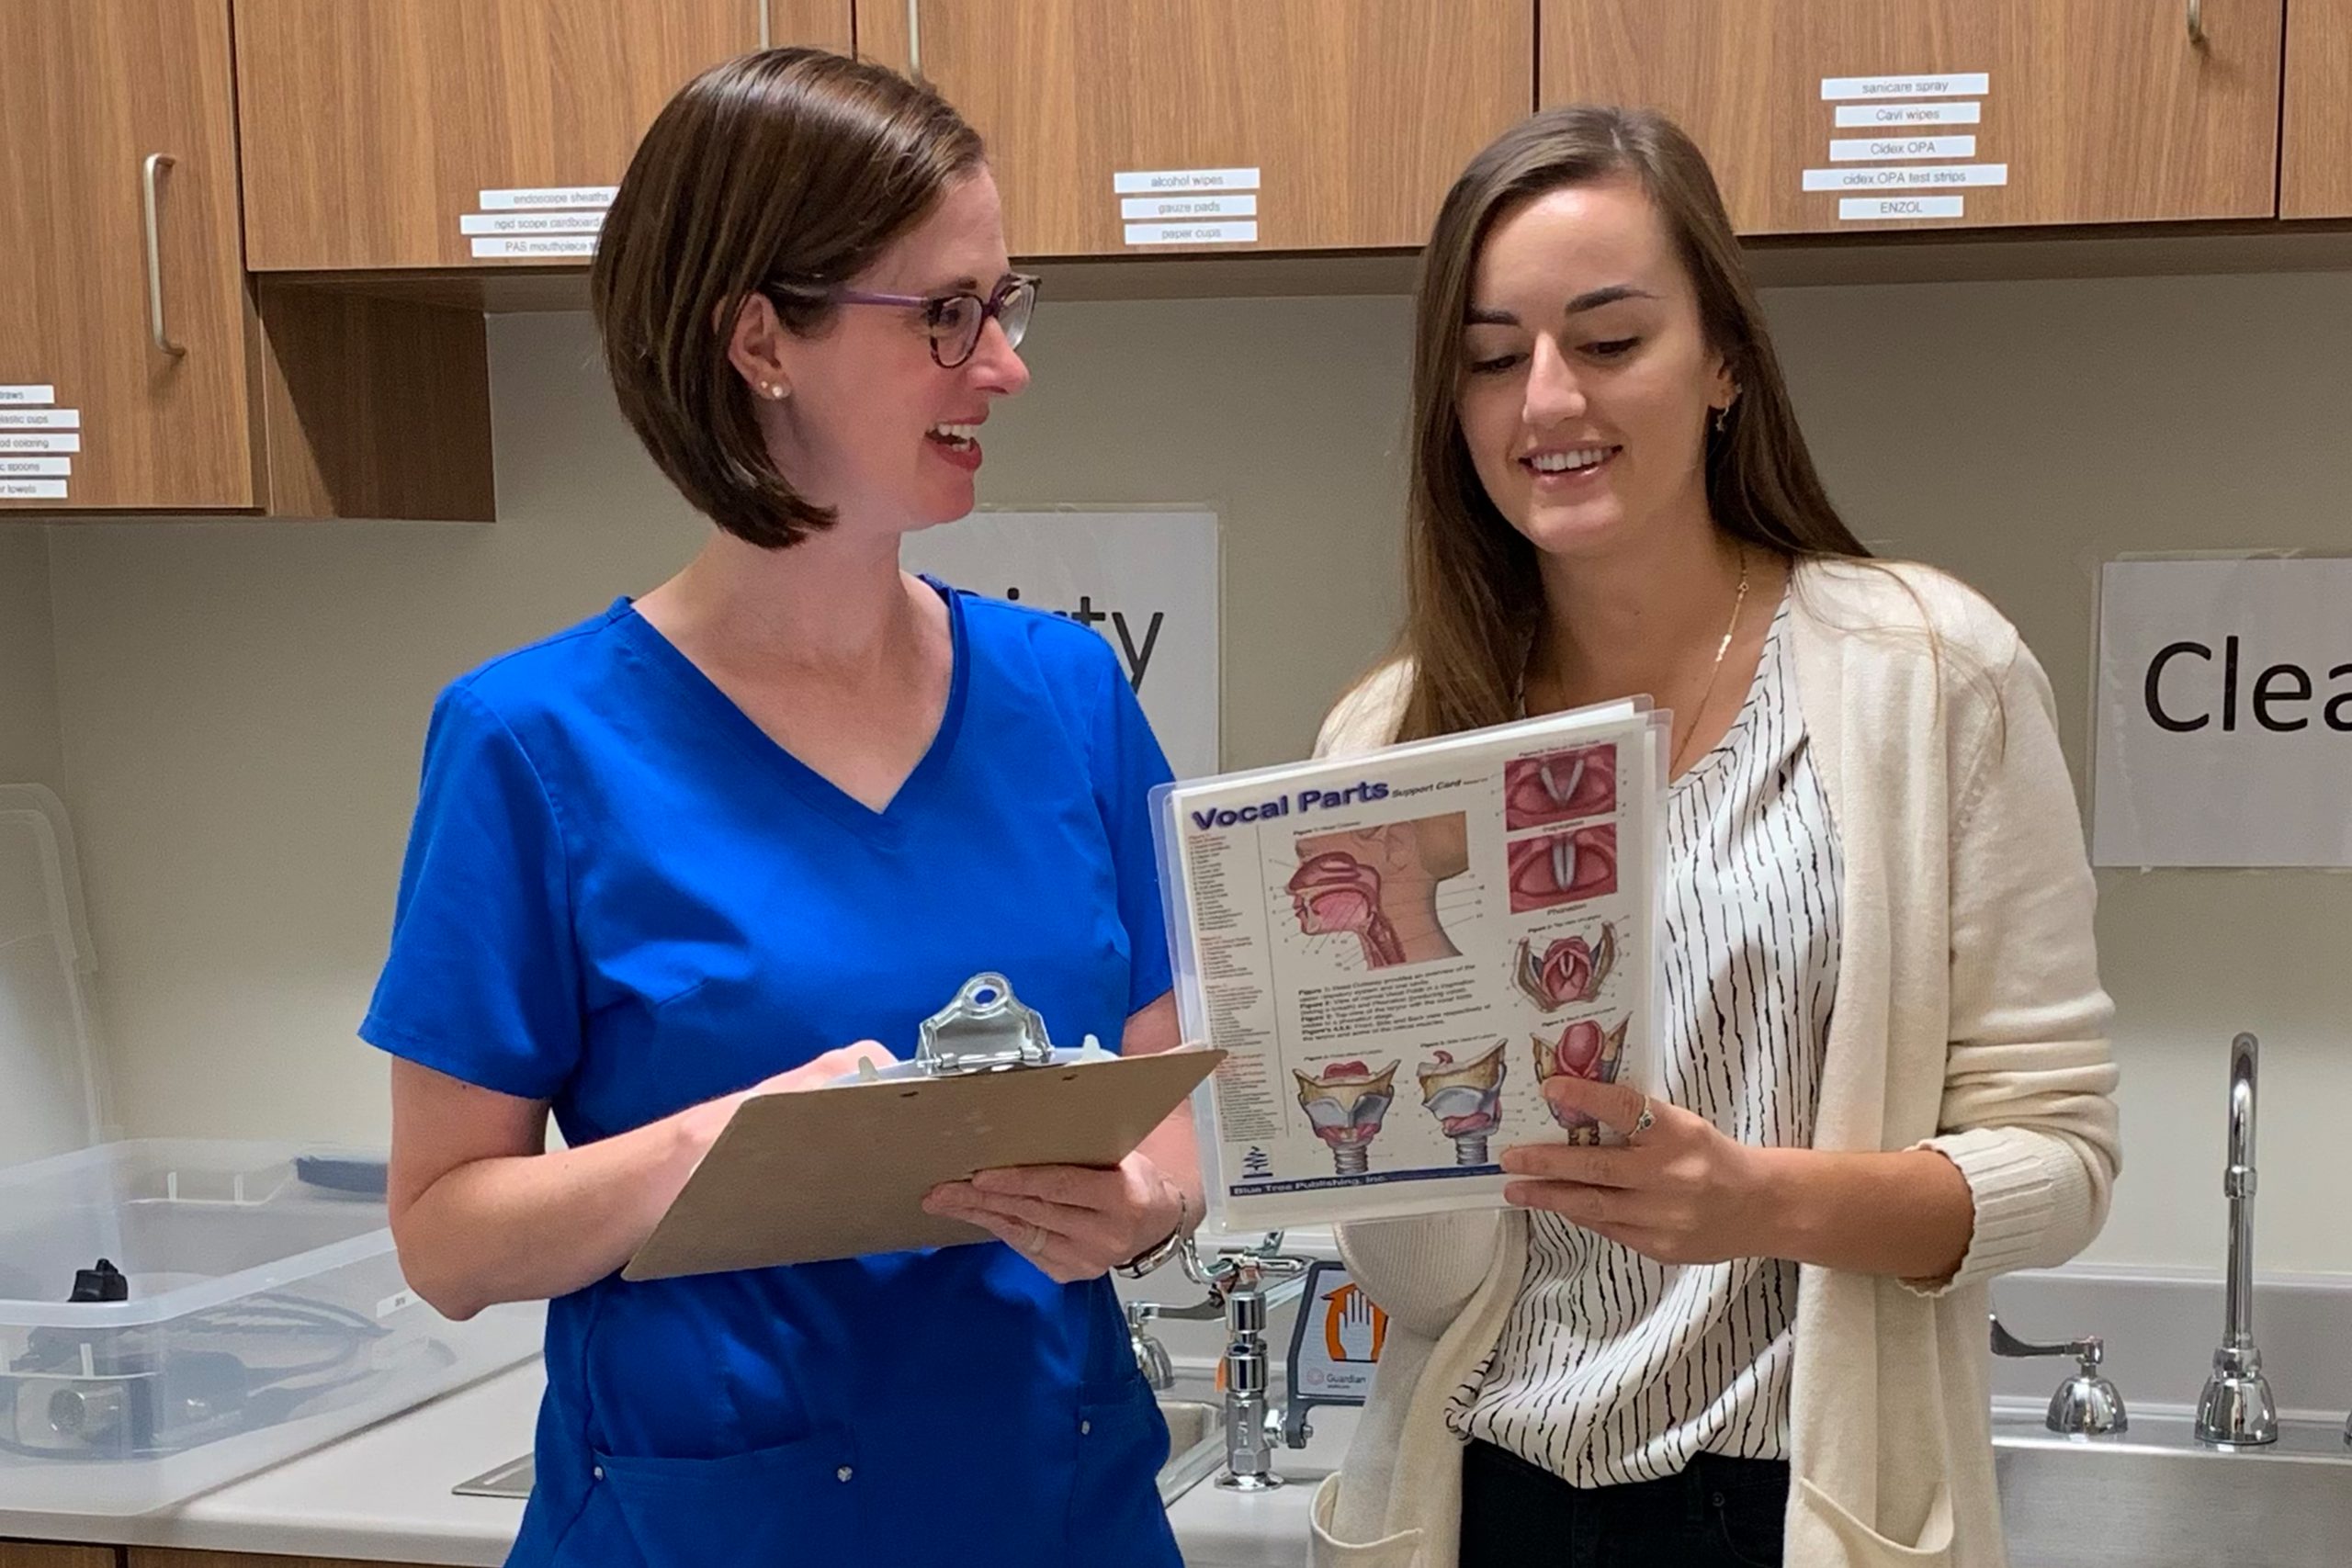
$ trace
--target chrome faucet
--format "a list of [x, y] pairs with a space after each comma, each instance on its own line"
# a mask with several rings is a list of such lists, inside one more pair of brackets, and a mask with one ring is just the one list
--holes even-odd
[[1228, 1249], [1205, 1261], [1190, 1237], [1179, 1251], [1186, 1276], [1208, 1292], [1204, 1301], [1180, 1308], [1151, 1302], [1129, 1302], [1125, 1308], [1131, 1350], [1146, 1382], [1157, 1393], [1174, 1386], [1174, 1371], [1165, 1348], [1149, 1333], [1148, 1325], [1156, 1320], [1224, 1321], [1227, 1341], [1220, 1358], [1226, 1464], [1216, 1482], [1221, 1488], [1243, 1491], [1271, 1490], [1285, 1483], [1272, 1465], [1273, 1450], [1286, 1438], [1282, 1415], [1270, 1408], [1272, 1357], [1264, 1336], [1270, 1311], [1303, 1292], [1310, 1260], [1282, 1254], [1279, 1230], [1251, 1247]]
[[2231, 1042], [2227, 1161], [2222, 1190], [2229, 1200], [2229, 1229], [2224, 1333], [2199, 1404], [2194, 1433], [2199, 1442], [2232, 1449], [2268, 1445], [2277, 1441], [2278, 1431], [2272, 1393], [2263, 1372], [2253, 1328], [2254, 1200], [2256, 1189], [2256, 1140], [2258, 1040], [2243, 1032]]
[[2047, 1429], [2064, 1435], [2101, 1436], [2121, 1434], [2129, 1429], [2128, 1413], [2119, 1390], [2099, 1371], [2105, 1354], [2103, 1340], [2096, 1335], [2063, 1344], [2030, 1344], [2011, 1335], [1996, 1314], [1990, 1321], [1991, 1350], [1996, 1356], [2007, 1358], [2071, 1357], [2079, 1362], [2075, 1375], [2064, 1381], [2052, 1398], [2044, 1419]]

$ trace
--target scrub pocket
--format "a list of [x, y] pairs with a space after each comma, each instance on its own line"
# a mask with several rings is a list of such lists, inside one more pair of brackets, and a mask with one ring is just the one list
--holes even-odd
[[820, 1432], [788, 1444], [711, 1459], [597, 1457], [598, 1479], [647, 1568], [708, 1568], [715, 1563], [741, 1562], [776, 1568], [803, 1563], [829, 1568], [863, 1560], [862, 1480], [856, 1472], [854, 1442], [846, 1432]]
[[1168, 1425], [1139, 1376], [1103, 1398], [1082, 1398], [1079, 1405], [1079, 1431], [1069, 1536], [1075, 1562], [1178, 1567], [1182, 1561], [1157, 1490], [1157, 1475], [1170, 1455]]

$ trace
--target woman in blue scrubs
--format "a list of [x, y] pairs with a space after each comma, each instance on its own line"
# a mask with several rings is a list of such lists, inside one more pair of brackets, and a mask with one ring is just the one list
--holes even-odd
[[[415, 1289], [456, 1318], [501, 1301], [550, 1300], [537, 1484], [511, 1562], [519, 1564], [1175, 1564], [1178, 1556], [1153, 1484], [1167, 1432], [1134, 1364], [1107, 1269], [1162, 1257], [1201, 1210], [1190, 1127], [1180, 1111], [1117, 1169], [992, 1171], [929, 1200], [1001, 1239], [961, 1247], [631, 1285], [616, 1276], [748, 1093], [805, 1089], [897, 1049], [977, 971], [1001, 971], [1065, 1044], [1091, 1032], [1136, 1053], [1177, 1041], [1145, 796], [1169, 772], [1110, 649], [1088, 628], [904, 574], [899, 537], [972, 509], [980, 424], [1029, 375], [1016, 353], [1035, 285], [1012, 274], [980, 141], [944, 101], [883, 70], [809, 51], [771, 51], [719, 66], [684, 88], [649, 131], [609, 211], [592, 273], [592, 299], [621, 410], [662, 469], [716, 527], [704, 549], [668, 583], [457, 680], [435, 705], [388, 961], [362, 1033], [393, 1056], [392, 1214], [402, 1262]], [[546, 1150], [550, 1111], [568, 1146]]]

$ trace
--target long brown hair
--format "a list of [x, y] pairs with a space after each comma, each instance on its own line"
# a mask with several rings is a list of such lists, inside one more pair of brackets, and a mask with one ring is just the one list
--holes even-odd
[[1436, 220], [1421, 265], [1417, 296], [1408, 510], [1408, 616], [1398, 652], [1414, 660], [1414, 678], [1397, 739], [1419, 739], [1500, 723], [1515, 716], [1520, 680], [1544, 605], [1534, 548], [1495, 508], [1474, 468], [1456, 406], [1472, 276], [1486, 238], [1505, 212], [1551, 190], [1629, 176], [1638, 182], [1661, 214], [1694, 288], [1703, 337], [1741, 389], [1723, 431], [1706, 435], [1705, 491], [1713, 524], [1731, 535], [1787, 558], [1869, 556], [1830, 502], [1799, 430], [1781, 367], [1715, 182], [1700, 151], [1674, 123], [1654, 111], [1581, 106], [1550, 109], [1523, 121], [1477, 154], [1452, 187]]
[[788, 330], [806, 336], [822, 331], [837, 310], [831, 294], [932, 212], [949, 186], [984, 166], [982, 139], [936, 94], [877, 65], [808, 49], [772, 49], [716, 64], [679, 89], [640, 141], [604, 222], [589, 276], [590, 301], [621, 411], [660, 468], [695, 507], [727, 531], [763, 547], [780, 549], [833, 523], [832, 511], [808, 499], [773, 464], [754, 416], [750, 390], [729, 359], [729, 345], [740, 309], [755, 291], [769, 297]]

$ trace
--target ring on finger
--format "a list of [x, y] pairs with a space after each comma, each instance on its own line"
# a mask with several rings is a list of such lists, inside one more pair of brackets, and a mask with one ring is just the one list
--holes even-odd
[[1649, 1097], [1645, 1095], [1642, 1100], [1640, 1111], [1628, 1134], [1629, 1138], [1638, 1136], [1653, 1129], [1657, 1122]]

